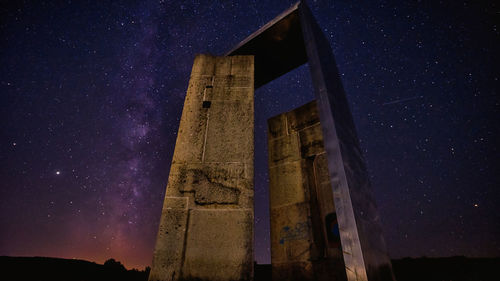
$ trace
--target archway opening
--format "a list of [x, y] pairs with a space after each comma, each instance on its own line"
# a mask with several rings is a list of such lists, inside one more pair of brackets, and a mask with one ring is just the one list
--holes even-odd
[[259, 88], [255, 92], [255, 187], [254, 202], [255, 210], [254, 249], [255, 261], [259, 264], [270, 264], [271, 260], [270, 250], [271, 244], [270, 240], [269, 187], [268, 146], [268, 129], [267, 120], [282, 113], [290, 111], [307, 103], [315, 99], [311, 78], [309, 71], [308, 65], [305, 64], [297, 68], [265, 85]]

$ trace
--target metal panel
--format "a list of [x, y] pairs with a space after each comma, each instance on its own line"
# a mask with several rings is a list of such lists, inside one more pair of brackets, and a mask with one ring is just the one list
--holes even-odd
[[367, 171], [365, 166], [352, 117], [333, 54], [329, 43], [316, 22], [307, 6], [301, 1], [298, 9], [306, 51], [319, 111], [324, 138], [324, 144], [328, 160], [328, 168], [334, 194], [334, 200], [336, 208], [347, 275], [349, 281], [383, 281], [394, 280], [390, 261], [385, 251], [385, 245], [381, 231], [378, 213], [370, 185]]
[[229, 56], [236, 55], [253, 55], [255, 58], [255, 89], [306, 63], [307, 58], [303, 42], [298, 13], [298, 3], [297, 3], [241, 42], [232, 50], [225, 54]]

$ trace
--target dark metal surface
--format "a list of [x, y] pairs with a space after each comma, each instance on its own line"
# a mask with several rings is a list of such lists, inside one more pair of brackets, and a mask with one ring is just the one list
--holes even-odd
[[308, 60], [322, 125], [325, 149], [327, 153], [329, 169], [340, 232], [348, 280], [354, 280], [387, 281], [394, 280], [390, 261], [387, 255], [380, 225], [379, 217], [360, 147], [353, 120], [339, 74], [331, 47], [307, 6], [301, 2], [299, 8], [300, 18]]
[[251, 35], [232, 50], [225, 55], [254, 55], [255, 67], [255, 89], [302, 65], [307, 62], [307, 58], [303, 41], [298, 12], [298, 3], [293, 6]]

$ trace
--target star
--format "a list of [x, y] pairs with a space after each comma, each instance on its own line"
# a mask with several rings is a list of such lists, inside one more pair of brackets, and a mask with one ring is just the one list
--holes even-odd
[[[1, 141], [6, 146], [1, 152], [2, 203], [0, 229], [20, 229], [25, 234], [0, 237], [0, 254], [59, 255], [78, 258], [87, 257], [99, 263], [105, 249], [110, 248], [109, 256], [128, 264], [132, 261], [142, 268], [150, 264], [173, 151], [194, 56], [198, 53], [222, 54], [287, 8], [283, 1], [262, 1], [257, 6], [251, 1], [234, 1], [234, 6], [215, 1], [180, 1], [146, 0], [139, 5], [121, 1], [119, 5], [108, 5], [110, 1], [61, 1], [56, 7], [48, 7], [38, 0], [23, 4], [27, 9], [8, 8], [2, 11], [2, 50], [0, 58], [5, 66], [0, 79], [0, 104], [4, 106]], [[353, 6], [340, 1], [333, 6], [329, 1], [307, 1], [333, 50], [359, 137], [382, 220], [389, 251], [393, 257], [433, 255], [464, 255], [500, 254], [499, 247], [474, 242], [494, 235], [499, 223], [494, 216], [479, 216], [483, 213], [499, 213], [494, 194], [497, 181], [495, 170], [498, 146], [493, 140], [499, 135], [493, 118], [497, 115], [498, 102], [493, 90], [500, 77], [493, 73], [496, 50], [490, 40], [499, 34], [491, 14], [485, 12], [482, 20], [475, 20], [483, 10], [457, 5], [446, 7], [438, 1], [417, 8], [406, 1], [381, 5], [382, 1], [371, 1]], [[304, 65], [255, 91], [255, 256], [258, 263], [270, 263], [267, 119], [300, 106], [315, 98], [308, 66]], [[429, 235], [404, 235], [442, 221]], [[27, 220], [11, 220], [12, 214], [18, 214]], [[445, 239], [450, 230], [455, 232], [456, 239]], [[44, 225], [57, 218], [57, 223], [48, 228]], [[63, 178], [60, 167], [70, 171]], [[140, 240], [135, 249], [126, 246]], [[33, 27], [32, 17], [38, 18], [37, 25]], [[102, 242], [97, 248], [90, 240]], [[58, 235], [70, 230], [72, 235]], [[116, 11], [104, 14], [110, 7]], [[88, 242], [82, 235], [88, 233]]]

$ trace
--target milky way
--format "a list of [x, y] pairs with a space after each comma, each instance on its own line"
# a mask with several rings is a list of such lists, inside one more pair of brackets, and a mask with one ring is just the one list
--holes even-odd
[[[129, 267], [142, 268], [150, 264], [178, 125], [194, 55], [198, 53], [223, 54], [261, 26], [292, 5], [293, 1], [235, 3], [228, 1], [183, 2], [179, 1], [108, 1], [51, 3], [10, 1], [0, 7], [0, 110], [1, 118], [0, 255], [47, 256], [85, 259], [100, 262], [113, 257]], [[391, 257], [464, 255], [471, 256], [498, 256], [500, 252], [500, 235], [498, 158], [499, 128], [497, 121], [500, 104], [498, 95], [499, 31], [494, 19], [499, 9], [497, 4], [448, 1], [433, 3], [372, 1], [368, 4], [331, 1], [307, 1], [333, 47], [371, 176]], [[266, 119], [314, 99], [308, 70], [306, 64], [256, 91], [256, 152], [255, 156], [256, 260], [261, 263], [269, 263], [269, 222], [267, 174]]]

